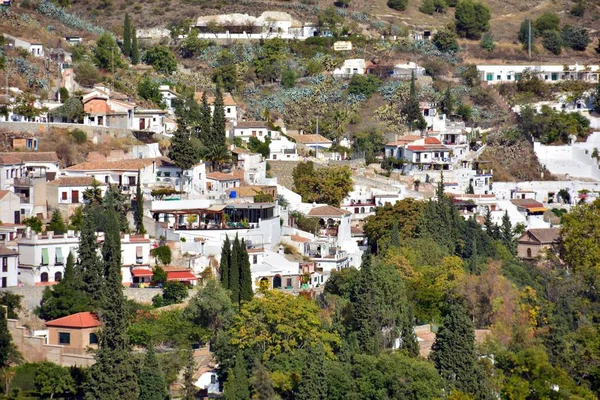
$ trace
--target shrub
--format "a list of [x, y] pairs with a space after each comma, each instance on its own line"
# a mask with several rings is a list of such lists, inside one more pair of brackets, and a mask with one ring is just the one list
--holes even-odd
[[150, 252], [151, 255], [156, 258], [158, 262], [164, 265], [166, 265], [170, 264], [172, 259], [172, 255], [170, 247], [168, 245], [164, 245], [153, 249]]
[[369, 97], [376, 92], [381, 82], [376, 76], [372, 75], [362, 75], [354, 74], [348, 87], [348, 93], [356, 95], [363, 95]]
[[459, 105], [456, 113], [464, 120], [462, 121], [467, 121], [471, 120], [472, 116], [472, 111], [473, 111], [471, 106], [464, 104], [460, 104], [462, 105]]
[[550, 30], [543, 33], [542, 40], [542, 44], [547, 50], [556, 55], [560, 55], [562, 48], [562, 40], [561, 36], [559, 32]]
[[296, 80], [296, 74], [292, 69], [288, 68], [287, 68], [283, 71], [282, 76], [281, 85], [285, 88], [287, 89], [292, 88], [295, 86]]
[[151, 48], [145, 53], [143, 60], [146, 64], [152, 65], [156, 71], [169, 75], [173, 73], [177, 68], [177, 61], [175, 56], [169, 48], [165, 46], [159, 45]]
[[82, 144], [87, 142], [87, 133], [84, 131], [80, 129], [76, 128], [70, 132], [70, 134], [74, 141], [78, 144]]
[[459, 35], [468, 39], [479, 39], [483, 33], [489, 31], [489, 23], [491, 15], [489, 8], [482, 3], [471, 0], [461, 0], [456, 7], [455, 15], [456, 25], [456, 30]]
[[584, 1], [579, 1], [577, 4], [573, 5], [570, 11], [570, 14], [575, 17], [583, 17], [585, 13], [585, 6], [583, 2]]
[[557, 31], [559, 30], [560, 20], [559, 16], [556, 14], [551, 12], [547, 12], [538, 17], [535, 21], [535, 26], [538, 31], [542, 34], [547, 31], [553, 31], [551, 30]]
[[77, 82], [83, 86], [92, 86], [100, 80], [100, 75], [96, 67], [90, 62], [86, 61], [87, 62], [82, 62], [75, 65], [74, 70]]
[[562, 30], [562, 43], [566, 46], [578, 51], [584, 51], [590, 43], [590, 39], [589, 37], [588, 30], [582, 27], [566, 25]]
[[459, 48], [456, 33], [448, 29], [442, 29], [435, 33], [433, 39], [433, 43], [437, 49], [443, 52], [457, 52]]
[[388, 7], [398, 11], [402, 11], [406, 10], [408, 2], [408, 0], [387, 0], [387, 5]]
[[[529, 26], [530, 20], [526, 18], [521, 24], [518, 36], [519, 43], [520, 42], [525, 45], [528, 45], [529, 39]], [[531, 26], [531, 43], [533, 44], [534, 41], [538, 34], [537, 30], [534, 23], [532, 23]]]
[[188, 288], [183, 282], [175, 281], [170, 281], [165, 283], [162, 296], [164, 305], [168, 305], [182, 302], [187, 297], [188, 293]]
[[480, 45], [483, 49], [489, 52], [491, 52], [495, 49], [496, 45], [493, 34], [489, 32], [485, 34], [481, 40]]
[[434, 0], [423, 0], [419, 9], [421, 12], [429, 15], [433, 15], [435, 11], [435, 9]]

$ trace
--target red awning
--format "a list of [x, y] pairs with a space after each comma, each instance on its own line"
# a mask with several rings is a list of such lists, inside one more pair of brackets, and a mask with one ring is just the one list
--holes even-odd
[[132, 275], [135, 277], [152, 277], [153, 275], [153, 271], [147, 268], [138, 268], [132, 270]]
[[197, 279], [195, 275], [188, 271], [172, 271], [167, 273], [167, 280], [170, 281], [197, 281]]

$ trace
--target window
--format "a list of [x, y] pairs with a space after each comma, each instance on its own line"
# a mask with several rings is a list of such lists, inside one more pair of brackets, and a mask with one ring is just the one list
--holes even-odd
[[49, 257], [48, 248], [42, 248], [42, 265], [48, 265], [49, 261]]
[[46, 272], [42, 272], [44, 273], [41, 273], [40, 277], [40, 281], [43, 282], [48, 282], [48, 273]]
[[496, 79], [499, 81], [501, 80], [501, 75], [497, 75]]
[[65, 201], [66, 201], [68, 197], [68, 193], [66, 192], [62, 192], [61, 197], [62, 200]]
[[257, 264], [258, 259], [257, 255], [253, 255], [253, 264]]
[[128, 181], [130, 186], [136, 185], [136, 177], [128, 177]]
[[66, 332], [59, 332], [59, 344], [65, 345], [69, 345], [70, 343], [70, 333]]
[[507, 75], [507, 80], [511, 81], [509, 80], [511, 80], [511, 75]]
[[254, 136], [254, 138], [257, 134], [257, 132], [256, 131], [252, 131], [252, 136]]
[[60, 282], [62, 279], [62, 273], [59, 271], [55, 273], [54, 277], [54, 281], [56, 282]]
[[273, 159], [273, 160], [277, 160], [277, 155], [275, 154], [272, 155]]
[[8, 278], [4, 277], [2, 279], [2, 288], [6, 288], [7, 286], [7, 279]]
[[98, 337], [96, 333], [90, 333], [89, 336], [89, 344], [98, 344]]
[[549, 76], [548, 75], [544, 75], [544, 80], [548, 80], [549, 78]]
[[229, 107], [226, 108], [226, 113], [229, 114], [231, 113], [231, 108]]
[[291, 278], [287, 278], [286, 281], [286, 286], [287, 288], [291, 288], [292, 286], [292, 280]]
[[488, 73], [486, 76], [486, 80], [489, 81], [493, 81], [494, 76], [492, 75], [494, 74]]
[[216, 376], [215, 374], [211, 374], [211, 384], [216, 384]]
[[557, 73], [553, 73], [552, 75], [551, 73], [551, 80], [553, 81], [557, 81], [558, 79], [558, 75]]
[[8, 257], [3, 257], [2, 260], [2, 272], [8, 272]]

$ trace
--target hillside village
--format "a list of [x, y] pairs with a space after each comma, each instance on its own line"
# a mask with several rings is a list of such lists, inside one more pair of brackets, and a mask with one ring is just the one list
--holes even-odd
[[0, 0], [0, 305], [0, 371], [4, 398], [135, 399], [364, 399], [369, 398], [452, 399], [595, 399], [600, 394], [597, 278], [600, 205], [600, 34], [596, 23], [600, 10], [598, 1], [530, 2], [513, 12], [490, 0], [392, 0], [365, 5], [359, 0], [292, 2], [220, 2], [217, 6], [194, 0], [164, 2]]

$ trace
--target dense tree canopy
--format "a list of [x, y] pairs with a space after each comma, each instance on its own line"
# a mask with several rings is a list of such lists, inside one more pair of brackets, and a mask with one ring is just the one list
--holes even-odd
[[313, 162], [309, 161], [297, 165], [293, 171], [294, 187], [296, 192], [300, 194], [305, 202], [311, 202], [324, 203], [335, 206], [339, 206], [341, 202], [352, 189], [352, 174], [350, 170], [347, 166], [335, 166], [315, 168]]
[[487, 32], [489, 29], [489, 23], [491, 16], [491, 14], [487, 6], [480, 2], [472, 0], [462, 0], [457, 4], [455, 13], [456, 25], [456, 31], [461, 37], [465, 37], [469, 39], [480, 39], [483, 33]]

